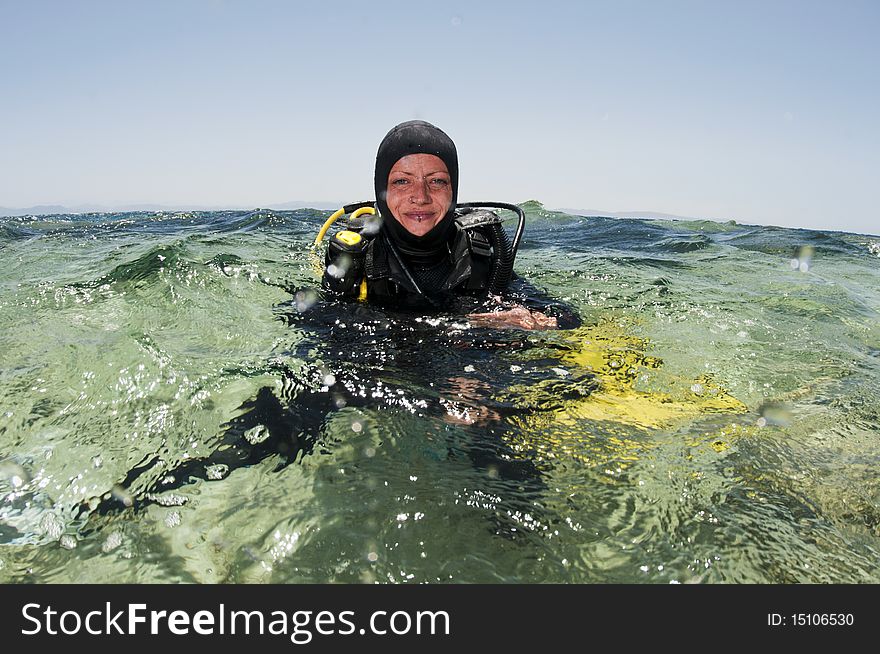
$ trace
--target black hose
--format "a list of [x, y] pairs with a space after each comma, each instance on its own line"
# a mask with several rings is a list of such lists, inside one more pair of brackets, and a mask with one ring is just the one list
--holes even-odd
[[495, 294], [500, 293], [509, 285], [512, 277], [515, 254], [506, 232], [500, 223], [492, 223], [490, 227], [490, 235], [492, 239], [495, 253], [495, 259], [489, 285], [490, 292]]
[[505, 209], [516, 212], [519, 219], [512, 244], [501, 223], [494, 223], [489, 226], [495, 252], [495, 257], [492, 274], [490, 278], [489, 290], [493, 293], [499, 293], [507, 287], [512, 278], [514, 262], [525, 225], [525, 214], [522, 208], [516, 205], [496, 202], [471, 202], [467, 203], [459, 203], [456, 207], [471, 208], [478, 208], [487, 207]]
[[349, 214], [361, 208], [372, 207], [376, 204], [372, 201], [364, 201], [345, 205], [343, 208], [345, 214]]
[[515, 258], [525, 226], [525, 214], [522, 208], [517, 205], [497, 202], [469, 202], [467, 203], [460, 203], [456, 205], [457, 207], [468, 208], [474, 208], [487, 207], [505, 209], [515, 212], [518, 216], [518, 224], [515, 232], [513, 241], [511, 245], [512, 257]]

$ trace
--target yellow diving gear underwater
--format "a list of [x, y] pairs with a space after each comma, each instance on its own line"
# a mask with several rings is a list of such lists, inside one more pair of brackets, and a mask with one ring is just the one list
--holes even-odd
[[[729, 448], [733, 439], [753, 432], [755, 427], [742, 423], [741, 417], [748, 412], [747, 407], [706, 374], [694, 379], [683, 379], [662, 372], [662, 361], [646, 354], [648, 342], [629, 333], [620, 321], [607, 318], [593, 325], [555, 334], [552, 351], [559, 360], [558, 379], [512, 385], [500, 399], [518, 408], [534, 410], [511, 418], [518, 429], [512, 431], [520, 441], [510, 443], [515, 450], [530, 451], [535, 458], [549, 460], [572, 457], [588, 464], [625, 468], [655, 446], [659, 434], [687, 434], [683, 447], [707, 447], [719, 453]], [[544, 358], [541, 348], [522, 353], [528, 358]], [[595, 436], [586, 448], [583, 435], [587, 425]], [[575, 443], [572, 434], [579, 434]]]

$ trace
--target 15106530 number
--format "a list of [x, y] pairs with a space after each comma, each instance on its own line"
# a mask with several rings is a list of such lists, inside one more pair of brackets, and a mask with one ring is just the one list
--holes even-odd
[[850, 613], [794, 613], [786, 615], [778, 613], [769, 613], [767, 616], [767, 622], [768, 626], [793, 626], [797, 627], [812, 626], [852, 626], [854, 623], [854, 614]]

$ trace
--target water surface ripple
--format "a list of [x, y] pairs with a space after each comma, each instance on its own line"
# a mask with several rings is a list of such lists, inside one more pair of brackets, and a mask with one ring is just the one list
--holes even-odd
[[516, 272], [579, 313], [584, 325], [569, 331], [529, 332], [473, 328], [459, 315], [408, 315], [321, 299], [308, 246], [328, 212], [311, 210], [96, 214], [0, 217], [0, 582], [544, 583], [878, 583], [880, 537], [880, 237], [695, 221], [632, 220], [564, 215], [531, 202]]

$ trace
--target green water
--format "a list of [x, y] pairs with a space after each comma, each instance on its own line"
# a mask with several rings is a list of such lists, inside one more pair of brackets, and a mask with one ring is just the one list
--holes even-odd
[[[727, 224], [589, 218], [550, 213], [534, 202], [515, 270], [578, 313], [584, 325], [576, 331], [485, 333], [458, 317], [367, 314], [291, 293], [317, 285], [307, 251], [325, 211], [173, 214], [115, 214], [0, 218], [0, 582], [82, 582], [701, 583], [879, 582], [880, 532], [880, 237]], [[123, 506], [186, 461], [211, 455], [262, 388], [277, 397], [306, 446], [288, 466], [279, 454], [173, 488], [156, 501]], [[323, 410], [328, 394], [314, 373], [360, 383], [363, 397]], [[160, 460], [147, 474], [127, 476], [130, 470], [158, 455]], [[113, 493], [121, 500], [114, 511], [99, 511], [99, 500]]]

